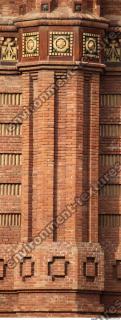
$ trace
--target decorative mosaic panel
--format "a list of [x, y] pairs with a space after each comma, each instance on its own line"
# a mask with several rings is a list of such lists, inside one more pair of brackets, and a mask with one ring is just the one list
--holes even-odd
[[105, 51], [104, 49], [105, 55], [105, 62], [116, 63], [117, 63], [121, 62], [121, 30], [113, 31], [113, 30], [111, 31], [107, 33], [106, 32], [105, 43]]
[[23, 36], [23, 48], [22, 53], [23, 57], [31, 57], [38, 56], [39, 54], [39, 33], [37, 32], [33, 32], [31, 33], [24, 33]]
[[0, 41], [1, 53], [1, 61], [10, 62], [16, 62], [17, 60], [18, 51], [17, 42], [17, 38], [11, 37], [0, 37]]
[[99, 59], [100, 51], [100, 35], [88, 33], [84, 33], [83, 36], [83, 58], [84, 60], [88, 58], [89, 59], [93, 60], [94, 59]]
[[50, 32], [49, 52], [49, 55], [52, 56], [72, 56], [73, 50], [73, 32]]

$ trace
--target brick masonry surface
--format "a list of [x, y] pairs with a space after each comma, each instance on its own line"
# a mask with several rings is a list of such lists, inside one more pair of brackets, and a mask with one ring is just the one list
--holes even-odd
[[7, 317], [66, 317], [121, 316], [121, 175], [120, 171], [121, 157], [121, 21], [120, 13], [121, 1], [79, 0], [45, 0], [7, 1], [0, 0], [1, 13], [0, 20], [0, 316]]

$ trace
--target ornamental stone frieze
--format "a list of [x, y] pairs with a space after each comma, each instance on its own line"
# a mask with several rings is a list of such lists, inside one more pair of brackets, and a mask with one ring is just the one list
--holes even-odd
[[8, 33], [0, 35], [0, 63], [5, 65], [12, 64], [12, 65], [20, 63], [30, 63], [36, 61], [41, 62], [50, 63], [57, 60], [63, 63], [75, 61], [82, 63], [84, 62], [91, 63], [103, 63], [103, 60], [101, 56], [101, 31], [92, 32], [92, 29], [88, 29], [84, 31], [80, 28], [66, 27], [64, 32], [64, 28], [58, 26], [53, 28], [42, 27], [34, 28], [26, 28], [18, 30], [18, 34], [14, 36]]
[[117, 27], [115, 28], [111, 28], [107, 33], [106, 31], [105, 40], [105, 62], [108, 63], [113, 63], [118, 64], [116, 63], [121, 63], [121, 27]]

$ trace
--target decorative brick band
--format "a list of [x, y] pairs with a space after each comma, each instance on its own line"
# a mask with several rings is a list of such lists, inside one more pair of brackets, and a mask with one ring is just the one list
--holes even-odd
[[9, 213], [1, 213], [0, 216], [0, 227], [8, 227], [21, 226], [21, 214]]
[[0, 123], [0, 136], [20, 136], [22, 132], [22, 125], [17, 123], [18, 124], [10, 123]]
[[20, 196], [21, 194], [21, 184], [15, 183], [0, 183], [0, 196]]
[[7, 105], [5, 106], [9, 105], [14, 106], [21, 105], [22, 101], [22, 94], [20, 93], [0, 93], [0, 103], [1, 107], [3, 105]]
[[7, 153], [0, 153], [0, 165], [3, 166], [14, 166], [21, 165], [21, 154], [15, 154], [9, 153], [11, 154]]
[[100, 214], [99, 217], [99, 226], [102, 227], [111, 227], [109, 228], [114, 227], [121, 227], [121, 214]]
[[116, 107], [121, 106], [121, 94], [102, 94], [101, 97], [101, 106], [103, 107], [107, 107], [105, 106], [110, 107]]
[[111, 166], [110, 167], [114, 165], [115, 165], [116, 162], [121, 163], [121, 155], [117, 154], [118, 155], [112, 154], [114, 155], [110, 154], [105, 154], [107, 155], [100, 155], [100, 165], [105, 166], [103, 167], [107, 166]]
[[106, 185], [100, 190], [100, 194], [101, 198], [102, 196], [106, 197], [104, 196], [109, 197], [118, 197], [116, 196], [120, 197], [121, 195], [121, 185], [119, 184], [113, 184], [111, 185]]
[[119, 124], [104, 124], [100, 126], [100, 137], [112, 137], [116, 138], [114, 137], [119, 137], [120, 139], [121, 135], [121, 125]]

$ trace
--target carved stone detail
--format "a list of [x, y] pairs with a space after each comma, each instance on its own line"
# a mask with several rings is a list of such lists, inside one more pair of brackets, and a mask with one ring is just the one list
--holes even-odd
[[121, 31], [119, 30], [116, 31], [115, 29], [106, 33], [105, 42], [105, 51], [104, 49], [105, 55], [105, 62], [116, 63], [117, 63], [121, 62]]
[[17, 38], [11, 37], [0, 37], [1, 53], [1, 61], [10, 62], [16, 62], [17, 60], [17, 53], [18, 49], [17, 44]]

